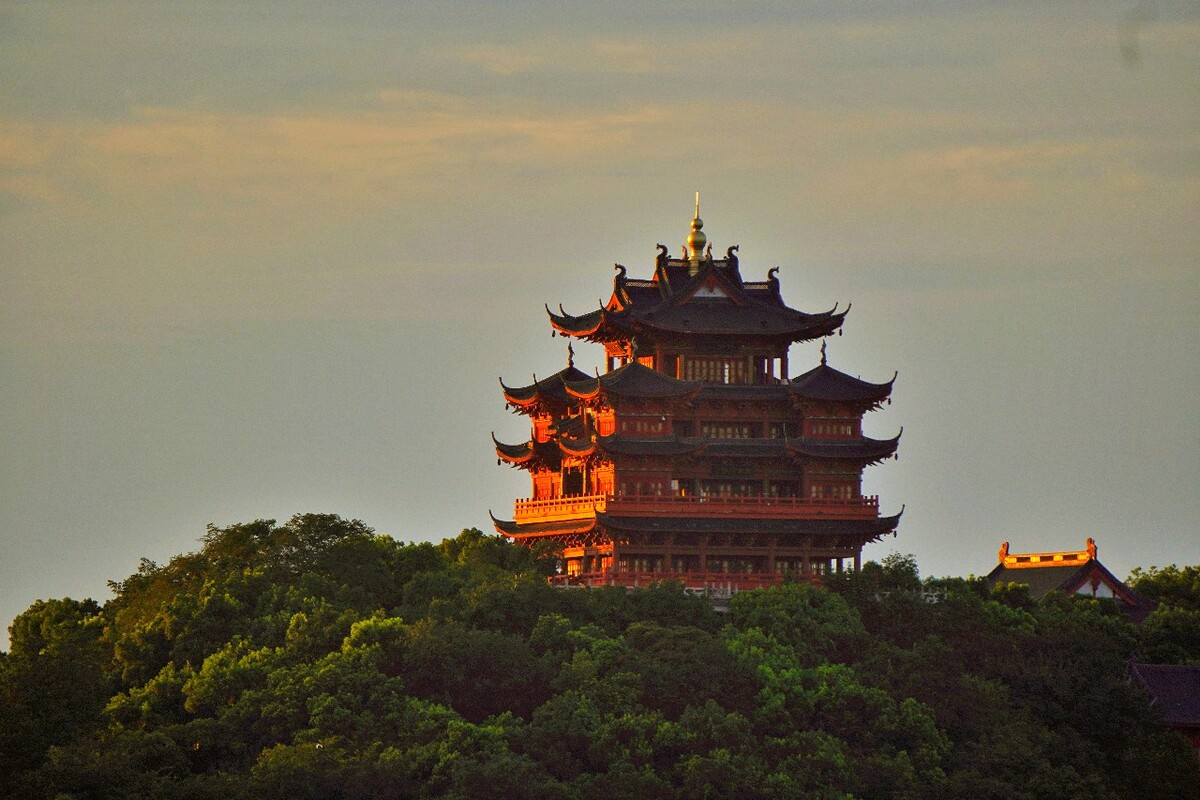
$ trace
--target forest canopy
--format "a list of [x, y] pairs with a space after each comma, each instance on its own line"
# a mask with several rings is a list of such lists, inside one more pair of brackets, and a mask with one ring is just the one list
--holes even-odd
[[0, 796], [20, 798], [594, 798], [1163, 798], [1200, 797], [1195, 758], [1183, 739], [1163, 728], [1144, 692], [1127, 677], [1130, 660], [1200, 665], [1200, 567], [1135, 570], [1132, 585], [1161, 604], [1141, 626], [1134, 626], [1108, 601], [1053, 594], [1036, 603], [1020, 585], [990, 590], [981, 579], [922, 579], [912, 556], [893, 555], [858, 572], [734, 595], [725, 614], [671, 583], [636, 589], [554, 589], [544, 580], [556, 565], [553, 557], [471, 529], [441, 543], [402, 543], [335, 515], [310, 515], [209, 528], [199, 549], [160, 565], [145, 559], [133, 575], [111, 584], [111, 600], [38, 600], [12, 623], [10, 652], [0, 654]]

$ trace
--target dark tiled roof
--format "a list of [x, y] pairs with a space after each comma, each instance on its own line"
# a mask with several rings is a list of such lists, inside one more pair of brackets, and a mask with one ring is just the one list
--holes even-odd
[[724, 517], [709, 518], [689, 517], [651, 517], [617, 516], [602, 512], [597, 514], [597, 521], [608, 530], [648, 532], [674, 532], [821, 535], [833, 535], [862, 537], [864, 541], [872, 541], [896, 529], [901, 515], [862, 520], [812, 519], [743, 519]]
[[649, 306], [662, 301], [663, 295], [659, 284], [651, 281], [640, 281], [630, 280], [625, 283], [625, 296], [622, 302], [637, 306]]
[[509, 535], [548, 534], [578, 532], [582, 528], [594, 526], [594, 521], [589, 519], [583, 520], [564, 520], [549, 522], [527, 523], [518, 523], [514, 521], [497, 519], [488, 512], [497, 531]]
[[903, 512], [892, 516], [860, 520], [822, 519], [751, 519], [729, 518], [619, 516], [603, 512], [597, 512], [595, 519], [526, 523], [491, 518], [498, 531], [509, 535], [522, 535], [587, 532], [599, 526], [609, 531], [654, 532], [736, 533], [749, 534], [812, 536], [844, 536], [860, 539], [864, 542], [874, 541], [895, 530]]
[[599, 440], [599, 444], [606, 453], [617, 455], [642, 456], [667, 456], [680, 455], [695, 452], [702, 446], [704, 441], [693, 437], [683, 438], [672, 435], [660, 437], [627, 437], [620, 435], [613, 435]]
[[493, 439], [497, 453], [503, 458], [514, 461], [524, 460], [532, 457], [533, 453], [533, 449], [530, 442], [525, 442], [517, 444], [509, 444], [503, 443], [495, 439], [493, 434]]
[[658, 456], [669, 456], [703, 452], [714, 457], [745, 458], [776, 458], [794, 455], [825, 459], [863, 461], [873, 463], [887, 458], [895, 452], [900, 436], [890, 440], [878, 440], [867, 438], [840, 441], [832, 440], [795, 438], [783, 439], [713, 439], [701, 437], [680, 437], [672, 435], [660, 437], [626, 437], [619, 434], [598, 439], [598, 444], [604, 452], [615, 455]]
[[1153, 705], [1168, 725], [1200, 728], [1200, 666], [1132, 664], [1131, 673], [1153, 697]]
[[590, 438], [580, 437], [573, 438], [569, 437], [558, 437], [557, 443], [562, 453], [568, 455], [580, 457], [586, 456], [592, 454], [596, 448], [596, 442]]
[[583, 379], [570, 381], [565, 387], [577, 396], [590, 396], [600, 390], [611, 396], [637, 398], [653, 398], [681, 396], [697, 392], [700, 388], [700, 382], [679, 380], [657, 371], [637, 362], [633, 362], [597, 377], [585, 375]]
[[825, 364], [820, 365], [794, 378], [789, 382], [788, 387], [793, 394], [806, 399], [833, 401], [864, 401], [878, 404], [889, 396], [895, 378], [883, 384], [870, 383], [841, 372]]
[[1039, 599], [1051, 591], [1071, 591], [1067, 589], [1091, 569], [1090, 564], [1051, 565], [1034, 567], [1008, 568], [1001, 563], [986, 576], [988, 584], [1011, 583], [1024, 584], [1029, 586], [1029, 593], [1032, 598]]
[[534, 443], [532, 440], [517, 444], [508, 444], [497, 441], [493, 433], [493, 440], [496, 452], [499, 457], [511, 464], [524, 465], [538, 464], [555, 470], [561, 466], [561, 451], [555, 442]]
[[789, 448], [798, 454], [814, 458], [860, 460], [869, 463], [876, 463], [892, 456], [896, 451], [900, 437], [899, 433], [896, 437], [888, 440], [877, 440], [866, 437], [850, 440], [840, 440], [807, 438], [803, 439], [795, 438], [787, 440]]
[[573, 315], [565, 313], [555, 314], [547, 308], [547, 312], [554, 327], [559, 330], [570, 335], [581, 336], [585, 337], [597, 333], [606, 320], [607, 312], [602, 309], [598, 309], [582, 315]]
[[585, 380], [591, 377], [573, 366], [569, 366], [557, 373], [528, 385], [520, 387], [508, 387], [501, 378], [501, 383], [506, 399], [514, 403], [527, 403], [539, 397], [545, 401], [553, 401], [565, 403], [568, 401], [563, 382]]
[[[624, 267], [618, 267], [613, 296], [606, 307], [581, 315], [547, 311], [553, 326], [564, 333], [600, 341], [627, 338], [640, 331], [695, 334], [757, 336], [794, 341], [806, 341], [830, 334], [841, 326], [846, 313], [834, 310], [811, 314], [792, 309], [783, 302], [775, 278], [762, 283], [744, 284], [735, 259], [703, 262], [695, 275], [686, 261], [667, 259], [657, 262], [654, 282], [626, 279]], [[697, 291], [708, 286], [720, 288], [714, 297], [696, 296]]]
[[831, 311], [818, 314], [807, 314], [787, 308], [783, 308], [748, 297], [746, 302], [740, 305], [726, 300], [694, 300], [685, 304], [673, 305], [664, 304], [657, 308], [631, 313], [645, 327], [673, 333], [689, 333], [785, 337], [793, 341], [806, 341], [835, 332], [842, 323], [844, 315]]

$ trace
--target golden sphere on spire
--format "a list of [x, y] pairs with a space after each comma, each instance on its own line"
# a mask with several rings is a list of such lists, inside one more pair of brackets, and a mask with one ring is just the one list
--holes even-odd
[[703, 222], [699, 216], [699, 191], [696, 194], [696, 204], [695, 215], [691, 223], [691, 231], [688, 236], [686, 241], [689, 252], [689, 260], [694, 261], [698, 261], [702, 259], [707, 240], [706, 235], [702, 232]]
[[689, 250], [689, 255], [691, 260], [698, 260], [702, 258], [703, 252], [707, 243], [707, 237], [702, 231], [703, 222], [698, 216], [692, 220], [691, 231], [687, 238], [687, 243]]

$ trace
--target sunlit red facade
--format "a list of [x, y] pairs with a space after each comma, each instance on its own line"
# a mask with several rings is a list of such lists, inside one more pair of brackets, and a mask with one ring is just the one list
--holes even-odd
[[562, 553], [561, 573], [553, 580], [572, 585], [639, 585], [660, 580], [680, 580], [693, 589], [745, 589], [859, 566], [862, 546], [895, 530], [900, 515], [880, 516], [878, 497], [862, 495], [863, 469], [895, 455], [899, 438], [873, 439], [863, 435], [863, 416], [888, 402], [893, 382], [869, 383], [829, 367], [823, 344], [818, 365], [789, 378], [789, 346], [839, 333], [847, 312], [802, 313], [785, 305], [774, 269], [761, 281], [745, 281], [734, 246], [723, 259], [713, 259], [697, 214], [681, 258], [672, 258], [661, 244], [650, 278], [634, 279], [618, 264], [611, 298], [599, 309], [579, 316], [547, 310], [554, 333], [605, 348], [606, 372], [591, 376], [573, 366], [524, 386], [501, 385], [508, 408], [529, 418], [532, 432], [526, 443], [495, 443], [498, 460], [529, 472], [531, 496], [516, 501], [512, 520], [493, 519], [498, 532], [524, 543], [550, 540]]

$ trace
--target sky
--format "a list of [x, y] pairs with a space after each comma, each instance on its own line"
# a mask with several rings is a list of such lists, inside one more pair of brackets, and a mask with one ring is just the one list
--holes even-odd
[[[196, 548], [205, 528], [316, 511], [354, 518], [403, 541], [436, 541], [511, 514], [513, 499], [530, 494], [525, 473], [496, 465], [491, 439], [522, 441], [528, 421], [505, 410], [497, 377], [514, 386], [565, 367], [565, 342], [551, 336], [543, 304], [582, 314], [610, 295], [614, 261], [648, 278], [658, 241], [677, 252], [687, 233], [696, 190], [714, 252], [737, 243], [747, 280], [778, 266], [785, 300], [805, 312], [854, 303], [842, 336], [828, 340], [831, 365], [877, 383], [898, 373], [892, 404], [868, 416], [866, 434], [888, 438], [904, 427], [898, 460], [867, 469], [864, 486], [887, 514], [906, 509], [897, 537], [867, 547], [866, 558], [913, 553], [924, 575], [986, 574], [1004, 540], [1018, 553], [1080, 548], [1093, 536], [1102, 561], [1120, 577], [1136, 566], [1200, 564], [1200, 2], [836, 2], [182, 3], [156, 2], [3, 2], [0, 16], [0, 625], [41, 597], [110, 598], [106, 582]], [[796, 375], [818, 363], [817, 342], [791, 348]], [[579, 344], [575, 363], [588, 371], [604, 362], [600, 347]]]

